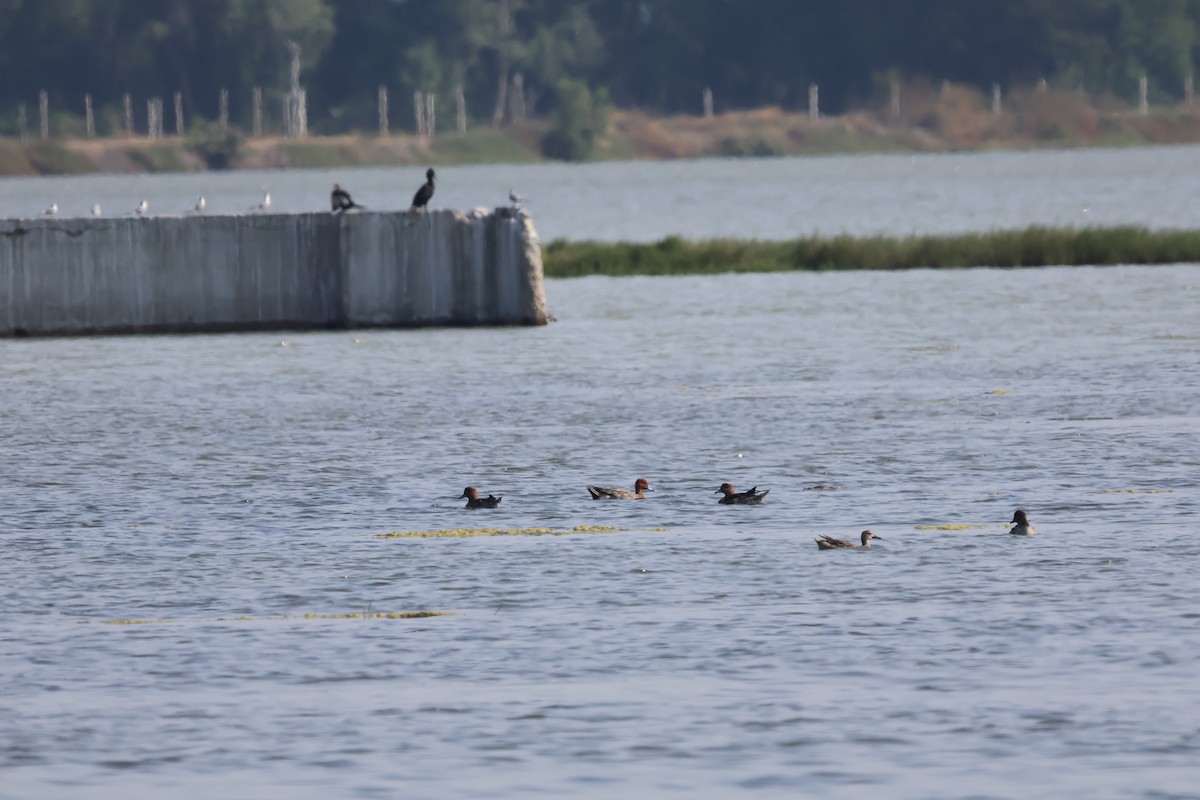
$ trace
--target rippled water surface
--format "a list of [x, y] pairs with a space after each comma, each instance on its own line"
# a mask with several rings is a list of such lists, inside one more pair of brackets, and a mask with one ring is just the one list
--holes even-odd
[[[1200, 212], [1195, 201], [1195, 176], [1200, 170], [1200, 146], [1052, 151], [645, 162], [439, 167], [434, 206], [465, 209], [506, 205], [510, 187], [527, 197], [543, 239], [654, 240], [671, 234], [698, 239], [717, 237], [788, 239], [816, 233], [890, 234], [941, 233], [1028, 227], [1138, 224], [1155, 228], [1200, 226]], [[406, 208], [424, 177], [424, 167], [147, 175], [116, 175], [0, 180], [0, 217], [31, 217], [57, 202], [61, 216], [84, 216], [98, 202], [106, 215], [126, 215], [144, 198], [152, 214], [178, 215], [189, 211], [201, 193], [211, 214], [246, 213], [270, 190], [274, 211], [297, 212], [329, 209], [329, 192], [335, 180], [353, 192], [355, 199], [375, 210]]]
[[[0, 340], [0, 798], [669, 798], [1200, 798], [1200, 606], [1194, 590], [1200, 554], [1200, 265], [1144, 267], [555, 280], [546, 289], [557, 322], [541, 329], [478, 329]], [[381, 538], [380, 533], [476, 528], [569, 530], [580, 524], [604, 529], [555, 535]], [[630, 485], [642, 474], [656, 489], [645, 502], [594, 503], [585, 484]], [[719, 507], [713, 490], [723, 481], [771, 489], [762, 507]], [[818, 552], [812, 538], [823, 533], [850, 538], [869, 527], [883, 539], [867, 551]], [[468, 482], [505, 498], [497, 511], [466, 512], [456, 498]], [[1017, 506], [1028, 510], [1039, 536], [1009, 537], [1004, 524]], [[336, 615], [426, 610], [449, 614], [416, 619], [340, 618]]]
[[[1200, 267], [560, 280], [548, 288], [559, 322], [545, 328], [0, 341], [0, 497], [6, 553], [0, 564], [0, 797], [432, 797], [793, 796], [864, 797], [1195, 796], [1200, 755], [1200, 605], [1196, 602]], [[567, 527], [618, 526], [618, 532], [549, 536], [381, 539], [377, 533], [468, 527]], [[645, 503], [594, 503], [582, 489], [589, 482], [629, 484], [644, 473], [657, 491]], [[712, 490], [723, 480], [772, 489], [763, 507], [718, 507]], [[852, 535], [867, 526], [885, 539], [867, 552], [817, 552], [814, 534]], [[454, 615], [413, 620], [307, 619], [312, 614], [428, 609]], [[464, 512], [454, 498], [467, 482], [506, 498], [497, 512]], [[1005, 535], [1003, 522], [1025, 506], [1042, 534], [1021, 540]]]

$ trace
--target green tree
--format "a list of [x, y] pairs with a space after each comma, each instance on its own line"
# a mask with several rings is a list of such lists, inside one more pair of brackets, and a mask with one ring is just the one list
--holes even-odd
[[553, 114], [554, 125], [543, 138], [542, 149], [547, 156], [558, 159], [574, 161], [586, 160], [594, 150], [597, 138], [607, 130], [610, 109], [607, 92], [602, 89], [592, 93], [584, 82], [563, 78], [556, 87], [556, 108]]

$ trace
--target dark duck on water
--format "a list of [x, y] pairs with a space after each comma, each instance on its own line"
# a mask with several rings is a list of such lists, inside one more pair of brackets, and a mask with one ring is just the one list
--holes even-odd
[[477, 489], [473, 486], [467, 486], [458, 499], [466, 498], [467, 502], [465, 508], [469, 509], [490, 508], [496, 508], [500, 505], [502, 498], [490, 494], [485, 498], [481, 498]]
[[718, 502], [726, 505], [735, 504], [761, 504], [770, 490], [757, 491], [757, 486], [742, 492], [736, 492], [733, 484], [726, 482], [718, 489], [713, 493], [720, 493], [724, 495]]

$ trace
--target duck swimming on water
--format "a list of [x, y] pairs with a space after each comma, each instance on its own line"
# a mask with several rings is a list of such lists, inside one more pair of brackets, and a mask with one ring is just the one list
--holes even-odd
[[485, 498], [480, 498], [478, 491], [475, 486], [468, 486], [464, 490], [459, 499], [467, 498], [467, 502], [465, 508], [469, 509], [488, 508], [497, 508], [503, 497], [497, 497], [490, 494]]
[[1014, 525], [1008, 532], [1013, 535], [1036, 535], [1037, 531], [1029, 522], [1025, 511], [1019, 509], [1014, 512], [1013, 519], [1009, 522]]
[[645, 498], [644, 492], [653, 491], [648, 482], [645, 478], [639, 477], [634, 484], [634, 491], [615, 488], [608, 488], [589, 485], [586, 487], [592, 498], [599, 500], [609, 499], [622, 500], [640, 500]]
[[727, 482], [720, 485], [722, 486], [713, 493], [722, 493], [724, 496], [719, 500], [719, 504], [761, 504], [770, 490], [765, 490], [758, 492], [756, 486], [747, 491], [739, 492], [735, 491], [733, 484]]
[[860, 535], [861, 545], [856, 545], [849, 541], [826, 536], [822, 536], [815, 539], [819, 550], [841, 549], [845, 548], [852, 549], [862, 549], [869, 548], [871, 539], [877, 539], [882, 540], [882, 537], [876, 536], [871, 530], [864, 530]]

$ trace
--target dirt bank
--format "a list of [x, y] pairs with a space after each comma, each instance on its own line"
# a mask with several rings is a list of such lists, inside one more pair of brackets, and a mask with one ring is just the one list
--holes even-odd
[[[693, 116], [656, 117], [632, 110], [616, 110], [592, 157], [598, 160], [800, 155], [866, 152], [949, 151], [977, 149], [1148, 145], [1200, 142], [1200, 106], [1157, 107], [1143, 114], [1109, 98], [1087, 98], [1077, 93], [1034, 88], [1006, 98], [999, 113], [995, 113], [990, 99], [967, 87], [945, 85], [923, 91], [909, 90], [899, 111], [891, 107], [812, 119], [806, 112], [790, 112], [775, 108], [726, 112], [709, 118]], [[289, 139], [277, 137], [246, 140], [237, 137], [215, 159], [212, 143], [189, 138], [17, 141], [0, 138], [0, 175], [191, 171], [218, 168], [246, 169], [529, 162], [543, 159], [538, 146], [547, 127], [545, 122], [531, 121], [501, 129], [482, 128], [463, 134], [440, 134], [430, 139], [404, 134], [385, 137], [353, 135]]]

